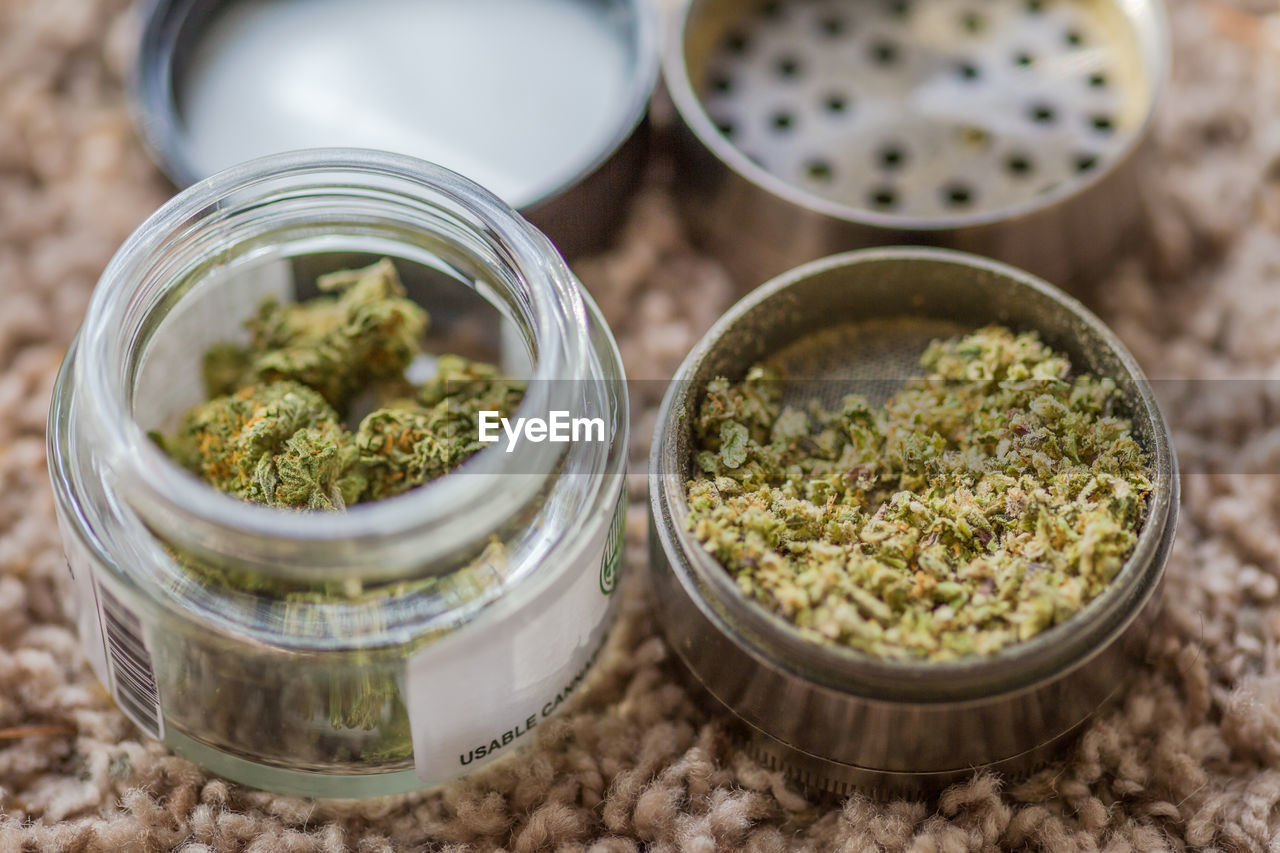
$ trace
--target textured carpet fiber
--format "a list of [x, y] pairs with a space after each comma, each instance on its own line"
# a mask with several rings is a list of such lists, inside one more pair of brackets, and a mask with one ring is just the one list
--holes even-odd
[[[44, 420], [53, 377], [104, 263], [127, 234], [170, 193], [139, 149], [121, 101], [119, 78], [125, 43], [120, 0], [0, 0], [0, 850], [364, 851], [433, 848], [456, 850], [957, 850], [1005, 848], [1056, 850], [1280, 849], [1280, 477], [1280, 433], [1272, 425], [1279, 397], [1266, 382], [1199, 382], [1188, 392], [1214, 395], [1176, 409], [1176, 440], [1185, 474], [1185, 508], [1149, 666], [1120, 705], [1095, 721], [1067, 759], [1018, 784], [982, 776], [948, 791], [937, 805], [810, 801], [736, 750], [726, 721], [704, 714], [677, 683], [664, 643], [655, 634], [644, 576], [643, 481], [634, 480], [624, 614], [590, 693], [574, 712], [542, 728], [538, 747], [515, 762], [433, 793], [339, 805], [261, 794], [220, 781], [140, 737], [111, 704], [82, 659], [67, 615], [69, 591], [44, 468]], [[1280, 58], [1239, 15], [1275, 10], [1274, 1], [1232, 8], [1203, 0], [1174, 0], [1177, 76], [1160, 118], [1147, 185], [1151, 239], [1118, 268], [1094, 302], [1154, 376], [1221, 379], [1280, 377]], [[668, 165], [658, 161], [613, 251], [578, 268], [615, 326], [632, 378], [662, 379], [733, 297], [722, 270], [688, 246], [668, 199]], [[642, 470], [655, 399], [637, 400], [636, 470]]]

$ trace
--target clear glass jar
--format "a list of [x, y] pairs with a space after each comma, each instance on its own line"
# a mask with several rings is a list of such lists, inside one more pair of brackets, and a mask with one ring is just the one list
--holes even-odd
[[[50, 466], [62, 532], [76, 587], [82, 644], [99, 676], [135, 722], [175, 750], [221, 775], [252, 786], [301, 795], [353, 797], [406, 791], [458, 776], [533, 740], [537, 724], [561, 708], [594, 660], [611, 619], [621, 545], [628, 404], [619, 354], [600, 313], [547, 239], [490, 193], [452, 172], [409, 158], [372, 151], [322, 150], [267, 157], [218, 174], [178, 195], [143, 224], [107, 266], [55, 388], [49, 425]], [[242, 323], [264, 296], [303, 299], [316, 274], [386, 256], [394, 259], [409, 290], [444, 336], [468, 342], [529, 384], [516, 417], [562, 412], [604, 419], [604, 439], [488, 446], [453, 472], [403, 495], [336, 513], [283, 512], [238, 501], [203, 484], [170, 460], [146, 432], [171, 428], [182, 411], [203, 399], [199, 359], [209, 344], [245, 336]], [[203, 581], [191, 564], [210, 564], [296, 590], [288, 595]]]

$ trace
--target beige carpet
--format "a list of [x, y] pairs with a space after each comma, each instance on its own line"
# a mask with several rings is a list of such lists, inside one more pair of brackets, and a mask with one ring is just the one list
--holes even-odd
[[[1185, 507], [1150, 669], [1136, 682], [1126, 703], [1096, 722], [1067, 760], [1018, 785], [980, 777], [945, 794], [936, 813], [918, 804], [812, 803], [736, 751], [724, 721], [701, 713], [675, 681], [664, 644], [655, 634], [644, 580], [643, 481], [634, 481], [625, 611], [592, 692], [576, 712], [544, 727], [538, 749], [516, 762], [434, 793], [341, 806], [254, 793], [211, 777], [138, 736], [109, 702], [81, 658], [65, 609], [69, 591], [44, 468], [44, 421], [52, 378], [101, 269], [121, 240], [169, 194], [139, 149], [121, 102], [122, 0], [0, 0], [0, 815], [0, 850], [490, 850], [957, 850], [1005, 847], [1061, 850], [1280, 849], [1280, 477], [1280, 432], [1274, 429], [1273, 387], [1259, 382], [1201, 383], [1214, 400], [1180, 409], [1176, 431], [1185, 477]], [[1176, 0], [1177, 80], [1163, 110], [1148, 184], [1153, 241], [1120, 268], [1098, 306], [1154, 375], [1211, 379], [1280, 377], [1280, 54], [1211, 0]], [[613, 322], [633, 378], [664, 378], [732, 297], [721, 269], [686, 245], [666, 192], [668, 167], [658, 162], [615, 251], [579, 269]], [[642, 471], [654, 400], [637, 400], [636, 469]], [[1250, 11], [1276, 9], [1275, 0], [1255, 0]]]

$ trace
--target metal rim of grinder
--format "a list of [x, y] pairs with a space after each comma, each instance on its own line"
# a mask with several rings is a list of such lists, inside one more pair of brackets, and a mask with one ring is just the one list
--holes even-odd
[[[614, 102], [607, 132], [587, 154], [573, 161], [574, 171], [560, 176], [533, 197], [504, 199], [550, 238], [563, 255], [571, 259], [599, 251], [609, 246], [647, 162], [650, 142], [648, 107], [659, 76], [660, 17], [649, 0], [575, 0], [619, 36], [626, 56], [625, 89]], [[252, 0], [146, 0], [140, 5], [136, 56], [128, 77], [130, 107], [140, 135], [153, 160], [179, 189], [210, 176], [195, 154], [188, 127], [185, 79], [204, 40], [221, 19], [245, 8], [260, 10], [270, 5]], [[315, 139], [302, 147], [375, 147], [421, 157], [423, 152], [397, 150], [399, 140], [392, 136], [375, 144], [355, 144], [346, 139]], [[257, 134], [254, 110], [264, 108], [248, 96], [235, 119], [249, 138]], [[342, 94], [324, 93], [327, 109], [345, 108], [359, 115], [373, 110], [375, 119], [386, 118], [367, 105], [344, 103]], [[300, 39], [322, 32], [330, 41], [317, 46], [318, 50], [329, 49], [327, 43], [352, 36], [323, 33], [328, 20], [321, 9]], [[499, 49], [481, 59], [505, 75], [519, 75], [520, 69]], [[289, 80], [303, 99], [315, 92], [305, 68], [298, 68]], [[402, 114], [423, 127], [441, 119], [408, 102]], [[280, 152], [265, 141], [256, 156]], [[466, 69], [458, 70], [459, 86], [466, 82]], [[335, 51], [331, 61], [341, 64], [344, 54]], [[480, 105], [501, 110], [501, 104], [486, 104], [480, 95]], [[405, 59], [391, 49], [388, 61]]]
[[744, 287], [813, 259], [848, 249], [908, 243], [944, 246], [993, 257], [1071, 287], [1102, 271], [1135, 235], [1141, 207], [1137, 165], [1170, 69], [1170, 29], [1162, 0], [738, 0], [690, 0], [671, 20], [663, 54], [663, 78], [679, 117], [675, 138], [684, 212], [698, 241], [719, 257]]
[[[662, 628], [672, 649], [692, 676], [751, 731], [751, 748], [758, 758], [814, 788], [841, 793], [856, 789], [879, 795], [928, 794], [981, 769], [1020, 775], [1053, 758], [1122, 687], [1137, 666], [1154, 616], [1176, 524], [1179, 485], [1168, 428], [1141, 369], [1112, 332], [1076, 300], [1032, 275], [998, 262], [950, 250], [897, 247], [854, 251], [813, 262], [769, 281], [742, 299], [698, 343], [680, 367], [660, 408], [650, 459], [651, 561]], [[1045, 342], [1071, 359], [1074, 369], [1112, 378], [1149, 463], [1153, 490], [1135, 550], [1106, 590], [1070, 619], [993, 655], [944, 661], [888, 661], [806, 638], [785, 619], [742, 595], [732, 577], [688, 532], [686, 486], [692, 470], [691, 423], [709, 380], [719, 375], [740, 379], [749, 366], [819, 332], [848, 327], [857, 355], [848, 355], [840, 378], [894, 385], [942, 324], [962, 331], [991, 323], [1039, 332]]]

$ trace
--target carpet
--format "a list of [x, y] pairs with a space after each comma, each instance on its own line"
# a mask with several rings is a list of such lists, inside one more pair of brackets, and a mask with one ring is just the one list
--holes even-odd
[[[646, 578], [644, 477], [632, 476], [622, 614], [590, 690], [572, 711], [540, 729], [538, 745], [518, 759], [436, 791], [353, 803], [317, 802], [251, 791], [216, 778], [141, 737], [110, 702], [81, 657], [69, 617], [69, 588], [45, 469], [45, 418], [53, 378], [102, 267], [126, 235], [172, 193], [140, 149], [122, 101], [120, 75], [127, 62], [128, 25], [122, 0], [0, 0], [0, 851], [382, 851], [411, 849], [536, 851], [895, 850], [1280, 850], [1280, 435], [1275, 422], [1280, 358], [1280, 44], [1245, 15], [1277, 10], [1274, 0], [1172, 0], [1176, 45], [1175, 80], [1160, 113], [1144, 179], [1148, 235], [1098, 288], [1092, 302], [1155, 377], [1198, 379], [1187, 394], [1212, 389], [1212, 397], [1175, 405], [1174, 436], [1184, 473], [1184, 509], [1149, 664], [1118, 706], [1099, 716], [1065, 758], [1023, 781], [980, 776], [946, 791], [936, 804], [808, 797], [737, 750], [730, 721], [704, 709], [679, 683], [669, 652], [656, 632]], [[735, 295], [721, 266], [689, 245], [670, 198], [671, 167], [659, 152], [613, 249], [576, 267], [614, 327], [632, 379], [663, 380]], [[642, 471], [660, 382], [638, 382], [632, 470]]]

